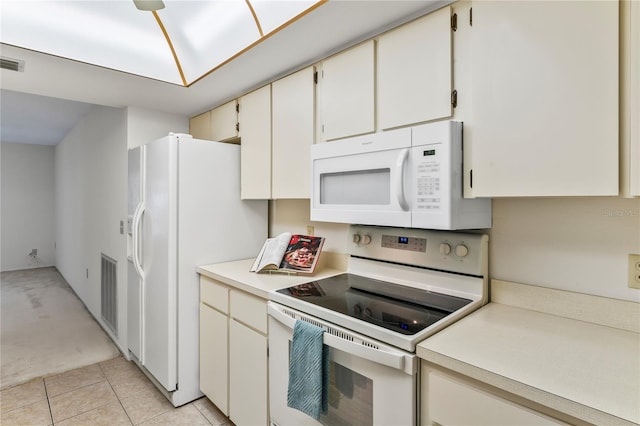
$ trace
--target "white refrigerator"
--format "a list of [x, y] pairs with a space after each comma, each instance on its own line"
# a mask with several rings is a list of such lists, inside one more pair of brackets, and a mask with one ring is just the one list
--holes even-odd
[[195, 268], [199, 265], [255, 257], [267, 236], [267, 202], [258, 200], [244, 201], [240, 200], [240, 145], [194, 139], [189, 135], [171, 134], [129, 151], [128, 271], [127, 328], [129, 354], [176, 407], [202, 396], [199, 387], [199, 278]]

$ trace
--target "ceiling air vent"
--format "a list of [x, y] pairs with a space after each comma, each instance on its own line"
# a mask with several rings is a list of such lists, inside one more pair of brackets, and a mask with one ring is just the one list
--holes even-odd
[[4, 57], [0, 57], [0, 68], [15, 71], [24, 72], [25, 60], [20, 60]]

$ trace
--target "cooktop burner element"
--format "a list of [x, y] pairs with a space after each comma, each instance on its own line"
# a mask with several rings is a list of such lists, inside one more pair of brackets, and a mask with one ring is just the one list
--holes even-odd
[[470, 300], [377, 280], [349, 273], [278, 290], [279, 293], [370, 323], [406, 335], [412, 335], [422, 330], [471, 302]]

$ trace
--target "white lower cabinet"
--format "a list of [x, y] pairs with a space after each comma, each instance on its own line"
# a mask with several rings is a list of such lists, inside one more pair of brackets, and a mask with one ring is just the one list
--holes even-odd
[[484, 425], [498, 426], [502, 425], [506, 426], [517, 425], [521, 426], [534, 425], [565, 425], [565, 423], [490, 393], [465, 381], [441, 372], [426, 368], [423, 362], [422, 389], [423, 397], [421, 415], [421, 425], [438, 426], [456, 425], [477, 426]]
[[268, 401], [266, 392], [268, 384], [267, 379], [267, 336], [256, 331], [232, 319], [230, 323], [229, 334], [229, 367], [230, 379], [229, 388], [231, 420], [237, 425], [262, 425], [268, 423]]
[[225, 415], [229, 415], [228, 377], [229, 377], [227, 344], [228, 338], [229, 321], [228, 316], [202, 303], [200, 307], [200, 324], [204, 325], [200, 331], [200, 389]]
[[202, 276], [200, 280], [201, 288], [200, 321], [200, 389], [215, 405], [237, 425], [268, 425], [268, 406], [267, 319], [266, 300], [230, 287], [209, 278]]

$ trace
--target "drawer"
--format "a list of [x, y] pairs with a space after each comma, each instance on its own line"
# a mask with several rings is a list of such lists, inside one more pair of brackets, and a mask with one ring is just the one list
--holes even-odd
[[200, 280], [200, 301], [216, 309], [225, 314], [229, 314], [229, 287], [226, 286], [208, 277], [201, 275]]
[[230, 298], [231, 310], [231, 317], [244, 324], [264, 334], [267, 334], [267, 301], [261, 298], [241, 291], [231, 290]]
[[427, 412], [422, 414], [428, 417], [427, 422], [422, 424], [437, 425], [446, 425], [463, 424], [468, 426], [495, 425], [567, 425], [565, 423], [524, 407], [463, 382], [436, 372], [430, 371], [427, 378], [428, 382], [428, 392], [427, 396], [428, 402]]

